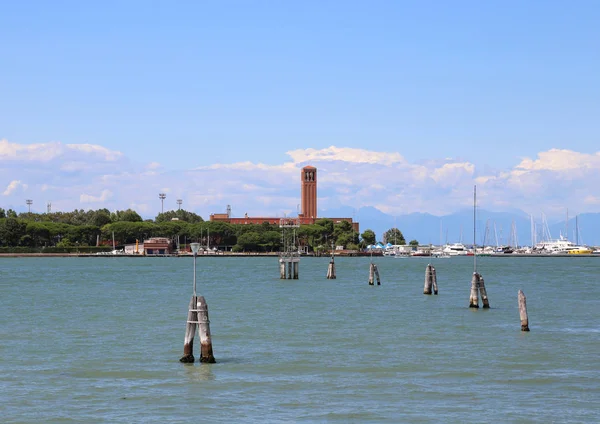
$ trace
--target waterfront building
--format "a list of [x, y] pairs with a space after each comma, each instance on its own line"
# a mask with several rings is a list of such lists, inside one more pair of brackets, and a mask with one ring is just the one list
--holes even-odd
[[[359, 233], [359, 223], [348, 217], [317, 217], [317, 210], [318, 199], [317, 194], [317, 168], [310, 166], [305, 166], [301, 171], [300, 179], [301, 187], [300, 200], [301, 210], [298, 216], [298, 219], [301, 225], [313, 224], [319, 219], [327, 218], [331, 220], [335, 223], [345, 222], [349, 222], [352, 226], [355, 232]], [[214, 213], [210, 215], [210, 221], [216, 221], [225, 222], [238, 225], [251, 224], [261, 224], [265, 222], [278, 225], [280, 224], [281, 217], [252, 217], [245, 213], [244, 217], [231, 217], [231, 209], [228, 205], [226, 213]]]

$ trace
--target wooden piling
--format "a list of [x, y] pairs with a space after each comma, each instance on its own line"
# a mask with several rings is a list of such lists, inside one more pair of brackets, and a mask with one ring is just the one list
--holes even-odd
[[426, 268], [425, 274], [425, 278], [424, 289], [423, 294], [430, 295], [432, 294], [432, 288], [433, 280], [432, 275], [433, 273], [431, 264], [428, 264]]
[[374, 285], [375, 278], [374, 275], [375, 275], [374, 268], [374, 264], [372, 263], [370, 264], [369, 273], [369, 285]]
[[489, 303], [483, 277], [479, 274], [478, 275], [478, 283], [479, 293], [481, 297], [483, 306], [483, 308], [490, 308]]
[[286, 264], [281, 258], [280, 261], [280, 279], [286, 279]]
[[438, 295], [438, 291], [437, 278], [436, 271], [435, 267], [432, 266], [432, 279], [433, 291], [434, 295]]
[[526, 303], [526, 298], [522, 290], [518, 290], [518, 303], [521, 325], [521, 331], [530, 331], [528, 324], [528, 317]]
[[480, 275], [475, 272], [474, 271], [472, 278], [471, 285], [470, 298], [470, 302], [469, 307], [472, 308], [479, 308], [479, 298], [478, 294], [479, 276]]
[[193, 353], [193, 342], [196, 331], [197, 325], [197, 314], [196, 310], [197, 298], [196, 296], [192, 296], [189, 306], [188, 313], [184, 343], [184, 351], [183, 355], [180, 359], [180, 362], [185, 363], [193, 363], [195, 359]]
[[200, 338], [201, 345], [200, 362], [209, 363], [215, 363], [216, 361], [213, 355], [212, 344], [210, 329], [210, 324], [207, 304], [203, 296], [199, 296], [197, 299], [198, 330]]
[[327, 279], [336, 279], [336, 275], [335, 264], [333, 257], [332, 258], [329, 264], [327, 274]]
[[377, 265], [373, 264], [375, 276], [377, 281], [377, 285], [381, 285], [380, 281], [380, 277]]
[[298, 261], [294, 261], [293, 263], [292, 261], [293, 271], [293, 279], [298, 279], [299, 275], [299, 263]]

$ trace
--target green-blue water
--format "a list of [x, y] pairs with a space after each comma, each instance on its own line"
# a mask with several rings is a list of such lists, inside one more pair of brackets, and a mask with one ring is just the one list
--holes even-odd
[[[337, 258], [337, 280], [325, 280], [329, 258], [302, 258], [299, 280], [279, 280], [277, 258], [198, 258], [198, 292], [208, 300], [216, 364], [180, 364], [187, 311], [192, 288], [192, 258], [1, 258], [0, 263], [0, 413], [1, 422], [341, 422], [495, 423], [500, 422], [600, 422], [600, 258], [478, 258], [478, 269], [484, 277], [492, 310], [468, 309], [473, 258], [429, 259], [437, 268], [439, 296], [422, 295], [427, 258], [377, 258], [383, 285], [368, 286], [368, 258]], [[518, 289], [526, 293], [531, 332], [521, 333], [517, 301]], [[199, 356], [196, 336], [195, 356]]]

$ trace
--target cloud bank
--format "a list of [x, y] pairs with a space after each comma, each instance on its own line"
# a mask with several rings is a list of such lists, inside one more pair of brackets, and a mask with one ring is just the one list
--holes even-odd
[[300, 168], [310, 164], [318, 168], [318, 187], [319, 209], [326, 211], [346, 206], [355, 209], [372, 205], [386, 213], [397, 215], [419, 212], [443, 215], [471, 206], [473, 185], [477, 183], [479, 207], [496, 211], [519, 209], [529, 213], [545, 212], [549, 216], [563, 216], [567, 207], [571, 213], [597, 212], [600, 206], [600, 152], [585, 153], [562, 149], [552, 149], [541, 152], [534, 158], [518, 158], [512, 168], [489, 171], [486, 164], [448, 158], [435, 159], [417, 163], [408, 162], [400, 152], [386, 152], [333, 146], [323, 149], [299, 149], [286, 152], [289, 160], [278, 164], [244, 162], [236, 163], [218, 163], [186, 170], [164, 170], [159, 162], [139, 163], [119, 152], [97, 145], [53, 142], [38, 144], [22, 144], [0, 140], [0, 186], [4, 187], [1, 207], [26, 211], [24, 192], [35, 201], [32, 210], [44, 211], [46, 203], [51, 201], [53, 210], [71, 210], [78, 208], [136, 209], [145, 216], [152, 218], [160, 211], [161, 203], [157, 193], [166, 192], [165, 209], [176, 209], [176, 199], [182, 199], [184, 208], [200, 214], [207, 220], [210, 213], [223, 212], [229, 204], [235, 216], [249, 215], [280, 216], [297, 213], [300, 195]]

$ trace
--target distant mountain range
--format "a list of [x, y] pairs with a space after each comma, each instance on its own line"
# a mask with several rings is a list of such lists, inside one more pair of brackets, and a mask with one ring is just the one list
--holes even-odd
[[[378, 241], [383, 241], [383, 235], [388, 229], [396, 227], [402, 232], [407, 242], [414, 239], [421, 244], [433, 244], [461, 242], [469, 245], [473, 243], [473, 210], [464, 210], [444, 216], [436, 216], [425, 213], [416, 213], [394, 216], [388, 215], [373, 207], [364, 207], [356, 211], [351, 208], [342, 207], [335, 209], [318, 211], [321, 217], [331, 217], [354, 216], [359, 223], [361, 233], [368, 229], [374, 230]], [[476, 242], [480, 245], [485, 241], [486, 245], [513, 244], [513, 222], [518, 245], [532, 245], [532, 225], [530, 216], [523, 211], [517, 210], [510, 212], [494, 212], [478, 209], [476, 221]], [[541, 216], [534, 217], [536, 238], [538, 242], [544, 237], [546, 226], [553, 240], [565, 235], [571, 241], [592, 246], [600, 246], [600, 213], [585, 213], [562, 221], [551, 221], [544, 224]]]

